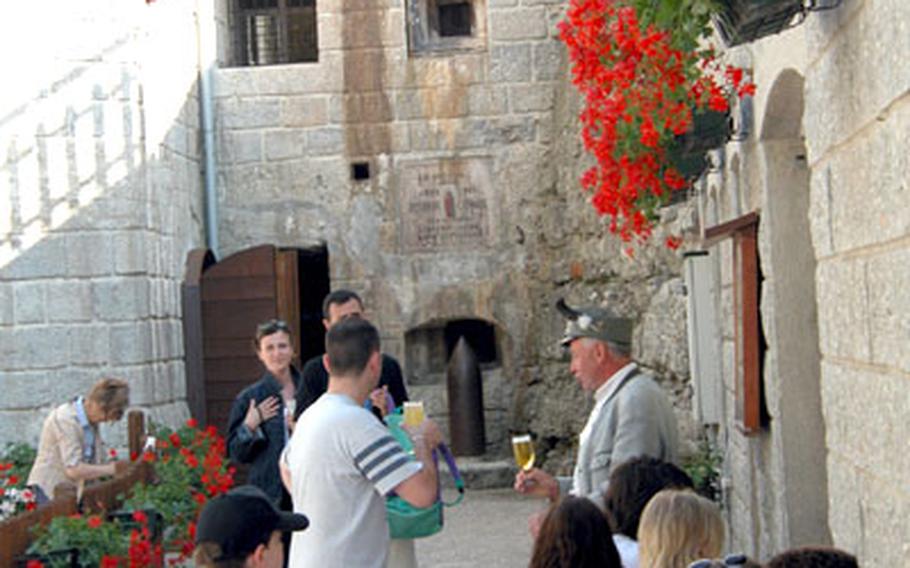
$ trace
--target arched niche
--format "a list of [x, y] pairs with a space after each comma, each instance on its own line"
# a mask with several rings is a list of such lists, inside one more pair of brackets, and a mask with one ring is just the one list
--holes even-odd
[[784, 491], [779, 494], [780, 506], [785, 512], [785, 547], [829, 542], [825, 430], [821, 404], [820, 365], [815, 277], [816, 262], [811, 242], [809, 222], [810, 176], [802, 133], [804, 78], [791, 68], [782, 72], [773, 83], [763, 117], [759, 141], [762, 159], [763, 204], [759, 238], [768, 290], [762, 300], [762, 318], [768, 343], [763, 376], [771, 416], [770, 433], [781, 453], [780, 468], [774, 475], [782, 478]]
[[409, 384], [436, 384], [444, 382], [447, 365], [458, 339], [464, 337], [475, 353], [482, 370], [494, 369], [502, 366], [502, 348], [500, 344], [502, 333], [497, 325], [484, 319], [462, 317], [449, 319], [436, 319], [411, 328], [405, 334], [405, 365], [408, 375]]

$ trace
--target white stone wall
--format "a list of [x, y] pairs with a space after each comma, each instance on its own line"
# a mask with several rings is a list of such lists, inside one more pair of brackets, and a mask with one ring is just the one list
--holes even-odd
[[806, 117], [804, 123], [811, 170], [811, 230], [818, 263], [817, 273], [823, 409], [827, 425], [830, 525], [835, 544], [857, 552], [863, 566], [906, 566], [910, 553], [910, 438], [906, 430], [910, 401], [910, 362], [906, 354], [908, 293], [905, 281], [910, 230], [907, 145], [910, 128], [910, 76], [906, 63], [910, 48], [907, 24], [910, 19], [910, 4], [894, 0], [874, 2], [847, 2], [833, 17], [811, 21], [806, 36], [812, 59], [806, 73]]
[[[5, 9], [15, 27], [3, 36], [7, 80], [0, 108], [0, 145], [4, 149], [0, 180], [0, 390], [0, 443], [16, 440], [36, 442], [46, 409], [86, 390], [102, 375], [120, 376], [130, 381], [132, 404], [150, 409], [157, 418], [173, 422], [186, 415], [179, 291], [184, 256], [201, 241], [198, 112], [196, 89], [196, 35], [193, 3], [165, 0], [154, 3], [100, 1], [28, 3]], [[110, 436], [122, 443], [125, 424], [120, 424]]]
[[[910, 554], [910, 496], [908, 485], [910, 439], [905, 426], [910, 404], [910, 376], [902, 348], [907, 335], [902, 267], [907, 260], [907, 186], [908, 76], [904, 61], [910, 53], [906, 28], [910, 6], [904, 2], [845, 1], [837, 10], [809, 15], [803, 26], [729, 52], [730, 60], [753, 67], [758, 88], [752, 133], [746, 141], [727, 145], [725, 172], [714, 179], [715, 190], [705, 196], [706, 225], [726, 221], [751, 210], [760, 212], [759, 253], [764, 280], [761, 299], [762, 330], [768, 343], [763, 378], [769, 422], [759, 435], [747, 438], [736, 428], [734, 416], [735, 343], [732, 245], [727, 241], [710, 249], [720, 275], [719, 303], [726, 417], [721, 436], [725, 447], [725, 498], [733, 540], [728, 547], [764, 559], [790, 546], [831, 539], [833, 544], [858, 555], [862, 566], [905, 566]], [[813, 277], [799, 272], [814, 262], [815, 307], [805, 321], [792, 319], [792, 310], [802, 296], [790, 294], [796, 285]], [[807, 345], [799, 362], [789, 358], [787, 341], [803, 341], [808, 333], [816, 333], [818, 346]], [[796, 266], [792, 249], [803, 245], [811, 238], [811, 258]], [[794, 376], [794, 365], [818, 358], [818, 369], [804, 369]], [[821, 474], [825, 492], [806, 485], [808, 477]], [[827, 498], [822, 504], [805, 500], [807, 489]], [[786, 209], [808, 199], [801, 218]], [[817, 375], [816, 384], [793, 387], [807, 374]], [[812, 422], [813, 404], [821, 413], [821, 431]], [[805, 226], [809, 231], [797, 240], [792, 227]], [[813, 506], [810, 512], [793, 506], [801, 501]], [[821, 456], [806, 461], [805, 452]]]

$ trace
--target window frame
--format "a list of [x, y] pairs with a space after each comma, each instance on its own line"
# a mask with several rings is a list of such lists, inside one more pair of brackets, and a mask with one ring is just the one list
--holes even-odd
[[[243, 8], [243, 0], [234, 0], [232, 4], [233, 12], [232, 31], [234, 38], [234, 49], [232, 59], [237, 67], [262, 67], [267, 66], [319, 62], [317, 0], [296, 0], [306, 5], [297, 6], [291, 5], [295, 0], [274, 0], [276, 5], [272, 7]], [[275, 19], [277, 23], [275, 27], [277, 31], [276, 60], [264, 63], [254, 61], [253, 54], [254, 37], [250, 30], [254, 16], [267, 16]], [[294, 15], [307, 12], [312, 13], [314, 43], [313, 48], [314, 57], [310, 59], [291, 60], [289, 33], [291, 20]]]
[[761, 371], [762, 361], [760, 305], [760, 277], [757, 242], [759, 214], [753, 211], [730, 221], [704, 229], [704, 245], [708, 247], [726, 238], [733, 238], [733, 262], [735, 353], [735, 404], [734, 417], [738, 430], [746, 436], [758, 435], [762, 430], [762, 394]]
[[[486, 0], [406, 0], [407, 31], [409, 55], [414, 56], [447, 54], [453, 52], [480, 51], [486, 48]], [[441, 36], [438, 31], [439, 23], [435, 27], [431, 24], [437, 20], [438, 6], [463, 3], [471, 5], [471, 35]]]

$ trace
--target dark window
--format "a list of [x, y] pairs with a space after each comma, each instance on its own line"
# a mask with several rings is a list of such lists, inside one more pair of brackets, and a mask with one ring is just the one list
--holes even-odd
[[318, 61], [316, 6], [314, 0], [238, 0], [235, 17], [236, 45], [236, 62], [242, 66], [267, 65], [286, 63]]
[[486, 0], [408, 0], [408, 34], [410, 51], [415, 54], [426, 53], [430, 54], [444, 52], [471, 50], [481, 50], [485, 48], [485, 22]]
[[443, 4], [438, 5], [438, 13], [437, 18], [439, 35], [443, 37], [468, 36], [472, 35], [472, 7], [470, 2], [457, 2], [459, 3]]

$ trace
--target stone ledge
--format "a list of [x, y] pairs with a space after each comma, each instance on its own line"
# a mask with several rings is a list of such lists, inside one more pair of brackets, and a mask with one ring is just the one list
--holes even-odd
[[[517, 467], [509, 460], [488, 460], [483, 457], [456, 457], [456, 463], [462, 475], [467, 490], [474, 490], [512, 487]], [[443, 488], [454, 488], [454, 483], [451, 475], [443, 461], [440, 461], [441, 483]]]

